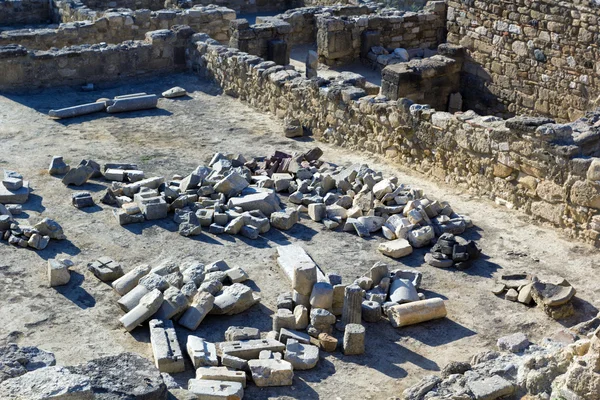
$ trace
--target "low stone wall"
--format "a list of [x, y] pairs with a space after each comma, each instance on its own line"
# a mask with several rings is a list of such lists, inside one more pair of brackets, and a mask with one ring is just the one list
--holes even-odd
[[49, 2], [48, 0], [0, 0], [0, 26], [10, 26], [32, 24], [41, 24], [48, 23], [51, 18]]
[[[185, 56], [186, 45], [193, 32], [189, 27], [181, 27], [177, 30], [163, 30], [148, 32], [144, 41], [131, 41], [116, 45], [96, 45], [74, 46], [60, 50], [38, 51], [29, 51], [24, 47], [16, 45], [0, 47], [0, 70], [4, 71], [0, 76], [0, 91], [15, 91], [54, 86], [73, 85], [111, 81], [163, 72], [169, 72], [184, 69], [186, 65]], [[34, 85], [31, 77], [37, 77]]]
[[288, 46], [287, 39], [291, 31], [291, 25], [281, 20], [273, 18], [267, 22], [250, 25], [246, 19], [240, 19], [232, 21], [230, 27], [230, 35], [229, 46], [251, 54], [256, 55], [275, 62], [281, 65], [285, 65], [289, 64], [290, 46]]
[[314, 6], [316, 7], [305, 7], [289, 10], [274, 17], [257, 17], [257, 23], [268, 23], [277, 20], [287, 23], [291, 26], [291, 31], [288, 40], [289, 45], [293, 46], [301, 44], [311, 44], [317, 42], [317, 16], [355, 16], [372, 14], [377, 11], [377, 5], [362, 5], [358, 6], [354, 5], [341, 5], [337, 4], [330, 7]]
[[564, 120], [571, 120], [581, 117], [585, 112], [597, 106], [600, 93], [600, 81], [597, 77], [600, 70], [599, 57], [600, 29], [598, 23], [600, 8], [597, 1], [579, 0], [564, 1], [560, 0], [523, 1], [505, 0], [483, 1], [448, 0], [448, 42], [465, 46], [470, 57], [465, 66], [463, 97], [468, 107], [480, 112], [504, 116], [532, 113], [551, 116]]
[[0, 33], [0, 45], [19, 44], [30, 50], [46, 50], [54, 47], [59, 48], [82, 44], [107, 43], [116, 44], [129, 40], [141, 40], [145, 38], [146, 32], [162, 29], [168, 29], [180, 25], [187, 25], [197, 32], [206, 32], [217, 40], [226, 43], [229, 38], [229, 25], [231, 20], [235, 19], [235, 11], [223, 7], [210, 6], [194, 8], [187, 10], [162, 10], [154, 13], [148, 10], [109, 12], [95, 21], [74, 22], [61, 24], [58, 29], [49, 29], [6, 31]]
[[377, 96], [365, 96], [364, 90], [346, 83], [334, 83], [317, 78], [309, 80], [293, 69], [283, 67], [237, 50], [218, 45], [213, 41], [196, 36], [190, 51], [190, 64], [198, 73], [216, 80], [226, 93], [234, 96], [260, 110], [269, 112], [281, 118], [287, 117], [298, 118], [318, 139], [359, 151], [368, 151], [384, 156], [394, 163], [405, 166], [477, 194], [486, 195], [511, 208], [515, 208], [564, 229], [569, 234], [597, 244], [600, 233], [600, 157], [600, 133], [595, 126], [600, 124], [600, 112], [590, 114], [587, 118], [568, 125], [555, 124], [546, 119], [520, 118], [508, 120], [487, 116], [479, 116], [472, 112], [451, 114], [415, 105], [408, 99], [390, 100]]
[[383, 69], [382, 74], [381, 94], [392, 100], [397, 100], [401, 98], [406, 98], [416, 103], [428, 105], [434, 109], [444, 111], [448, 110], [450, 95], [460, 91], [460, 74], [462, 66], [462, 59], [451, 58], [443, 55], [436, 55], [429, 58], [413, 60], [388, 66]]
[[[302, 0], [227, 0], [217, 2], [220, 6], [224, 6], [233, 9], [237, 12], [242, 13], [273, 12], [281, 12], [291, 8], [301, 7], [303, 4]], [[194, 5], [207, 5], [214, 4], [216, 0], [168, 0], [165, 4], [169, 3], [176, 7], [183, 8], [188, 8]]]
[[85, 6], [92, 10], [101, 11], [112, 8], [122, 8], [136, 10], [146, 9], [148, 10], [157, 11], [165, 8], [165, 0], [95, 0], [80, 0]]
[[401, 48], [435, 48], [445, 40], [446, 7], [444, 1], [430, 1], [422, 11], [416, 12], [407, 12], [384, 10], [377, 14], [355, 17], [343, 17], [319, 16], [317, 24], [317, 43], [320, 62], [329, 65], [341, 65], [359, 59], [363, 50], [363, 33], [371, 33], [370, 37], [377, 37], [377, 43], [369, 43], [368, 47], [379, 45], [390, 49]]

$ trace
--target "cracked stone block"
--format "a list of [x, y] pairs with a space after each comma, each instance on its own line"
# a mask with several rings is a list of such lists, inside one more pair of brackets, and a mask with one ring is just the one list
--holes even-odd
[[72, 196], [72, 205], [76, 207], [81, 209], [82, 208], [91, 207], [95, 205], [95, 203], [90, 193], [88, 192], [77, 192], [79, 193], [74, 193]]
[[232, 382], [239, 382], [245, 389], [246, 385], [246, 376], [245, 372], [239, 371], [232, 371], [225, 367], [208, 366], [199, 367], [196, 371], [196, 379], [211, 380], [227, 381]]
[[189, 307], [178, 321], [180, 325], [192, 331], [197, 329], [200, 324], [212, 309], [216, 298], [210, 293], [201, 291], [197, 293]]
[[222, 354], [227, 354], [247, 360], [250, 360], [258, 358], [261, 351], [264, 350], [270, 350], [274, 352], [283, 352], [285, 349], [285, 345], [277, 340], [269, 339], [258, 339], [254, 340], [237, 341], [229, 342], [224, 342], [220, 344], [220, 349]]
[[136, 327], [151, 317], [159, 308], [163, 300], [163, 294], [158, 289], [154, 289], [149, 293], [143, 296], [140, 300], [139, 304], [134, 308], [122, 317], [119, 320], [127, 331], [131, 331]]
[[363, 325], [357, 324], [347, 324], [344, 331], [343, 350], [345, 355], [359, 355], [364, 353], [365, 349], [365, 329]]
[[149, 265], [144, 264], [136, 267], [135, 268], [114, 281], [113, 280], [112, 287], [119, 295], [123, 296], [128, 293], [135, 288], [138, 284], [140, 279], [150, 273], [151, 269]]
[[260, 331], [256, 328], [248, 327], [230, 326], [225, 332], [225, 341], [235, 341], [256, 339], [260, 339]]
[[515, 389], [514, 384], [497, 375], [495, 375], [488, 378], [486, 378], [468, 382], [467, 384], [474, 396], [476, 400], [494, 400], [504, 396], [508, 396], [514, 393]]

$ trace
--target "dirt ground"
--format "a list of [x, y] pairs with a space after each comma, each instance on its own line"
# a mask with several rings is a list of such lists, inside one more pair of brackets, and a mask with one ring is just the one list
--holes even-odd
[[[478, 352], [494, 346], [498, 337], [524, 330], [534, 342], [563, 327], [540, 310], [509, 302], [490, 293], [494, 275], [524, 271], [536, 274], [561, 274], [577, 289], [576, 316], [562, 324], [568, 326], [596, 315], [600, 292], [597, 279], [600, 255], [597, 250], [565, 239], [559, 232], [531, 222], [527, 216], [498, 207], [488, 199], [475, 198], [453, 187], [433, 182], [418, 174], [387, 165], [379, 158], [315, 142], [309, 137], [299, 141], [283, 138], [281, 120], [255, 111], [238, 101], [220, 94], [218, 88], [191, 75], [180, 74], [86, 92], [70, 89], [55, 89], [36, 94], [0, 96], [0, 168], [16, 169], [30, 181], [34, 190], [19, 221], [34, 224], [45, 216], [61, 223], [68, 238], [61, 242], [52, 241], [46, 250], [38, 252], [13, 247], [0, 241], [0, 344], [13, 341], [23, 345], [34, 345], [55, 353], [60, 365], [76, 364], [100, 356], [132, 351], [152, 359], [147, 328], [143, 327], [127, 334], [117, 320], [123, 314], [116, 304], [119, 296], [85, 269], [88, 262], [100, 256], [109, 256], [121, 262], [126, 271], [141, 263], [156, 265], [165, 260], [198, 259], [207, 263], [220, 259], [244, 268], [252, 279], [251, 285], [262, 296], [262, 303], [237, 316], [209, 316], [195, 333], [212, 341], [221, 341], [228, 325], [247, 325], [269, 331], [277, 295], [291, 288], [274, 260], [277, 245], [300, 243], [324, 271], [338, 271], [347, 283], [366, 272], [378, 260], [385, 261], [393, 268], [416, 268], [424, 274], [422, 286], [427, 297], [439, 296], [447, 300], [448, 318], [394, 330], [386, 320], [367, 326], [366, 354], [359, 356], [323, 353], [316, 369], [296, 372], [293, 387], [260, 389], [249, 383], [246, 397], [253, 399], [383, 399], [401, 395], [402, 390], [426, 375], [439, 372], [449, 361], [465, 361]], [[421, 187], [433, 198], [448, 201], [458, 213], [469, 215], [477, 226], [464, 236], [478, 239], [485, 255], [472, 269], [463, 272], [433, 268], [423, 264], [424, 249], [396, 262], [375, 251], [382, 238], [361, 239], [354, 234], [328, 231], [305, 217], [291, 231], [283, 232], [273, 229], [254, 242], [240, 237], [204, 235], [188, 239], [177, 234], [177, 225], [170, 220], [118, 227], [109, 207], [101, 204], [90, 210], [78, 210], [70, 205], [70, 194], [80, 190], [90, 190], [98, 203], [106, 183], [94, 180], [79, 188], [68, 188], [45, 171], [53, 155], [61, 155], [74, 166], [83, 158], [101, 162], [136, 162], [148, 176], [186, 174], [207, 161], [215, 151], [253, 156], [267, 155], [277, 149], [289, 152], [306, 150], [317, 145], [325, 151], [322, 159], [344, 165], [359, 162], [399, 177], [401, 182]], [[159, 93], [177, 84], [189, 90], [190, 96], [181, 100], [159, 100], [159, 109], [119, 115], [100, 114], [57, 122], [46, 117], [47, 110], [135, 92]], [[46, 287], [46, 259], [65, 256], [75, 263], [70, 284], [56, 289]], [[184, 384], [193, 373], [190, 363], [187, 372], [175, 377]], [[177, 330], [183, 345], [189, 332], [182, 328]]]

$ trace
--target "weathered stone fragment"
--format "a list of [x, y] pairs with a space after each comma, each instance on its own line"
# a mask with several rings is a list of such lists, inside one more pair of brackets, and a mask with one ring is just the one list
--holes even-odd
[[166, 320], [153, 319], [149, 322], [150, 332], [150, 338], [156, 367], [162, 372], [172, 373], [183, 372], [185, 369], [184, 361], [182, 352], [178, 342], [176, 334], [172, 321]]

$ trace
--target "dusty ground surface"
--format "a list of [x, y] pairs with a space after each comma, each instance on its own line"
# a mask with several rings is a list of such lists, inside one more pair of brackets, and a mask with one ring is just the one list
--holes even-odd
[[[16, 248], [0, 241], [0, 343], [15, 341], [22, 345], [35, 345], [55, 353], [60, 365], [76, 364], [100, 356], [130, 351], [152, 358], [146, 327], [139, 328], [129, 335], [117, 322], [122, 313], [116, 303], [119, 296], [85, 269], [88, 262], [104, 254], [119, 260], [127, 271], [141, 263], [155, 265], [169, 258], [179, 260], [194, 258], [207, 262], [223, 258], [231, 265], [241, 266], [250, 274], [253, 288], [261, 293], [263, 303], [238, 316], [209, 316], [195, 334], [220, 342], [228, 325], [248, 325], [268, 332], [277, 295], [291, 288], [273, 259], [277, 245], [300, 242], [324, 271], [339, 271], [347, 283], [366, 272], [377, 260], [387, 261], [391, 268], [415, 268], [424, 273], [423, 286], [427, 297], [440, 296], [447, 300], [448, 318], [394, 330], [387, 321], [367, 325], [366, 355], [346, 357], [339, 353], [323, 354], [316, 369], [296, 372], [293, 387], [260, 389], [249, 383], [246, 398], [347, 399], [380, 399], [395, 396], [426, 374], [436, 373], [452, 360], [468, 360], [473, 354], [493, 346], [499, 336], [519, 331], [527, 332], [534, 342], [562, 327], [539, 310], [504, 300], [490, 293], [494, 275], [523, 271], [539, 274], [561, 274], [577, 289], [576, 316], [563, 324], [568, 326], [597, 314], [600, 294], [597, 278], [600, 255], [597, 250], [563, 239], [559, 232], [534, 224], [521, 214], [496, 207], [490, 200], [473, 198], [455, 188], [435, 183], [413, 172], [396, 169], [373, 157], [314, 142], [309, 138], [298, 141], [283, 138], [280, 120], [253, 110], [236, 100], [220, 95], [218, 88], [185, 74], [154, 79], [86, 93], [69, 89], [52, 90], [42, 93], [0, 98], [0, 166], [17, 170], [29, 179], [34, 190], [19, 222], [32, 224], [47, 216], [61, 223], [69, 239], [52, 243], [42, 252]], [[108, 206], [101, 205], [86, 212], [70, 206], [70, 194], [76, 190], [89, 190], [98, 201], [106, 183], [96, 180], [73, 190], [45, 172], [52, 155], [62, 155], [73, 165], [85, 157], [100, 162], [135, 162], [149, 175], [186, 174], [209, 159], [215, 151], [265, 156], [277, 149], [290, 152], [306, 150], [318, 144], [324, 151], [323, 159], [340, 164], [367, 163], [373, 168], [397, 175], [400, 181], [422, 187], [430, 197], [449, 201], [456, 211], [470, 216], [476, 225], [466, 236], [478, 239], [486, 256], [465, 272], [437, 269], [423, 264], [424, 249], [396, 262], [376, 252], [381, 236], [366, 240], [349, 233], [325, 231], [322, 225], [306, 219], [286, 233], [273, 229], [256, 241], [225, 235], [216, 237], [207, 233], [194, 239], [178, 236], [175, 224], [170, 220], [119, 227]], [[92, 101], [98, 98], [143, 91], [156, 94], [178, 84], [192, 92], [183, 100], [160, 100], [158, 110], [111, 116], [103, 113], [60, 122], [46, 118], [47, 110]], [[65, 256], [75, 262], [70, 284], [56, 290], [46, 287], [46, 259]], [[190, 364], [187, 373], [176, 377], [184, 384], [192, 373]], [[182, 345], [190, 331], [178, 329]]]

